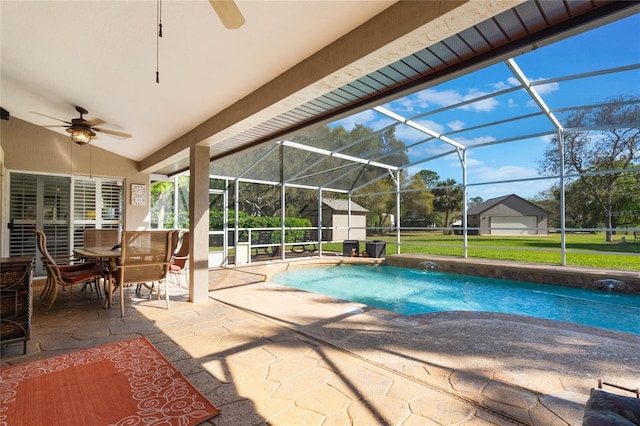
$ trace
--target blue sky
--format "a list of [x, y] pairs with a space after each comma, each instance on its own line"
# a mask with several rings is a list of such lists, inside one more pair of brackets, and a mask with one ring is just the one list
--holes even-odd
[[[474, 145], [515, 137], [554, 131], [553, 125], [544, 116], [476, 130], [468, 130], [480, 124], [540, 112], [525, 90], [519, 89], [500, 96], [439, 113], [415, 118], [415, 122], [467, 146], [467, 177], [470, 184], [500, 180], [520, 179], [538, 176], [539, 163], [548, 144], [550, 136], [539, 136], [516, 142], [473, 148]], [[635, 15], [515, 57], [515, 61], [528, 79], [533, 82], [640, 63], [640, 15]], [[409, 118], [469, 99], [520, 85], [507, 66], [502, 62], [489, 67], [383, 105], [387, 109]], [[631, 71], [535, 86], [550, 109], [596, 104], [623, 95], [640, 96], [640, 69]], [[554, 182], [547, 180], [476, 186], [469, 186], [469, 197], [479, 196], [486, 199], [511, 193], [527, 198], [547, 188]], [[412, 174], [423, 169], [435, 170], [442, 179], [451, 178], [461, 183], [462, 177], [458, 156], [454, 154], [410, 168]], [[371, 109], [331, 124], [351, 129], [357, 122], [377, 130], [395, 122], [391, 119]], [[439, 141], [431, 141], [408, 150], [411, 162], [431, 156], [452, 148]], [[425, 139], [425, 135], [405, 125], [396, 126], [396, 136], [408, 145]]]

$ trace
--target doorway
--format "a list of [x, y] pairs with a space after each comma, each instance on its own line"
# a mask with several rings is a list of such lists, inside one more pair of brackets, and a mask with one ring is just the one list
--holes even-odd
[[121, 230], [123, 225], [124, 209], [124, 187], [123, 180], [35, 174], [26, 172], [12, 171], [9, 175], [9, 212], [8, 235], [10, 256], [27, 256], [36, 257], [34, 276], [45, 276], [46, 271], [41, 261], [42, 254], [37, 250], [34, 230], [39, 229], [47, 235], [47, 248], [52, 256], [63, 258], [71, 255], [74, 247], [83, 246], [83, 228], [101, 229], [108, 228]]

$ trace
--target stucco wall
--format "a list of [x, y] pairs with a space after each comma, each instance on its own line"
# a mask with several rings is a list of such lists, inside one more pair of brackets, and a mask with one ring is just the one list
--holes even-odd
[[[366, 240], [366, 215], [360, 214], [352, 213], [351, 218], [351, 227], [353, 228], [358, 227], [363, 229], [351, 229], [350, 236], [348, 230], [349, 229], [337, 229], [333, 230], [332, 238], [337, 241], [350, 239], [353, 240]], [[332, 222], [331, 226], [343, 228], [347, 228], [349, 224], [347, 213], [337, 212], [332, 213]]]
[[[101, 149], [94, 145], [81, 146], [74, 143], [70, 137], [29, 123], [13, 117], [9, 120], [0, 122], [0, 151], [2, 166], [2, 178], [0, 200], [1, 229], [0, 233], [3, 242], [0, 247], [3, 256], [6, 255], [6, 228], [4, 224], [8, 222], [7, 203], [8, 180], [7, 171], [27, 171], [70, 175], [68, 174], [122, 179], [125, 184], [125, 229], [130, 230], [145, 229], [149, 227], [149, 199], [147, 195], [147, 206], [131, 206], [130, 188], [132, 183], [145, 184], [149, 189], [149, 175], [145, 173], [138, 173], [137, 162]], [[104, 143], [128, 143], [120, 139], [104, 137]]]

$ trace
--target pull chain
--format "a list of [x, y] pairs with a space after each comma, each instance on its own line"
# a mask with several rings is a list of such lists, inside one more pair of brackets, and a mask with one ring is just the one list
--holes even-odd
[[163, 37], [162, 28], [162, 20], [161, 16], [162, 12], [161, 4], [161, 0], [157, 0], [157, 21], [158, 27], [157, 40], [156, 53], [157, 57], [156, 66], [156, 83], [159, 83], [159, 38]]

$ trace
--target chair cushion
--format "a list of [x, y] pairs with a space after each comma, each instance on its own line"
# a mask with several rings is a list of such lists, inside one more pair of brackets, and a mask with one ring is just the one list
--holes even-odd
[[95, 263], [91, 262], [87, 262], [85, 263], [81, 263], [70, 265], [60, 265], [59, 268], [61, 272], [71, 272], [76, 271], [93, 269], [97, 269], [98, 267]]
[[63, 280], [71, 284], [89, 280], [95, 278], [102, 276], [102, 270], [98, 268], [91, 269], [86, 269], [75, 271], [71, 271], [65, 272], [61, 271], [61, 275]]
[[170, 266], [170, 270], [174, 272], [178, 272], [182, 270], [183, 268], [175, 264], [171, 264]]
[[640, 399], [633, 397], [619, 395], [596, 389], [592, 389], [590, 397], [586, 404], [583, 420], [583, 426], [601, 426], [616, 425], [620, 426], [640, 424]]

